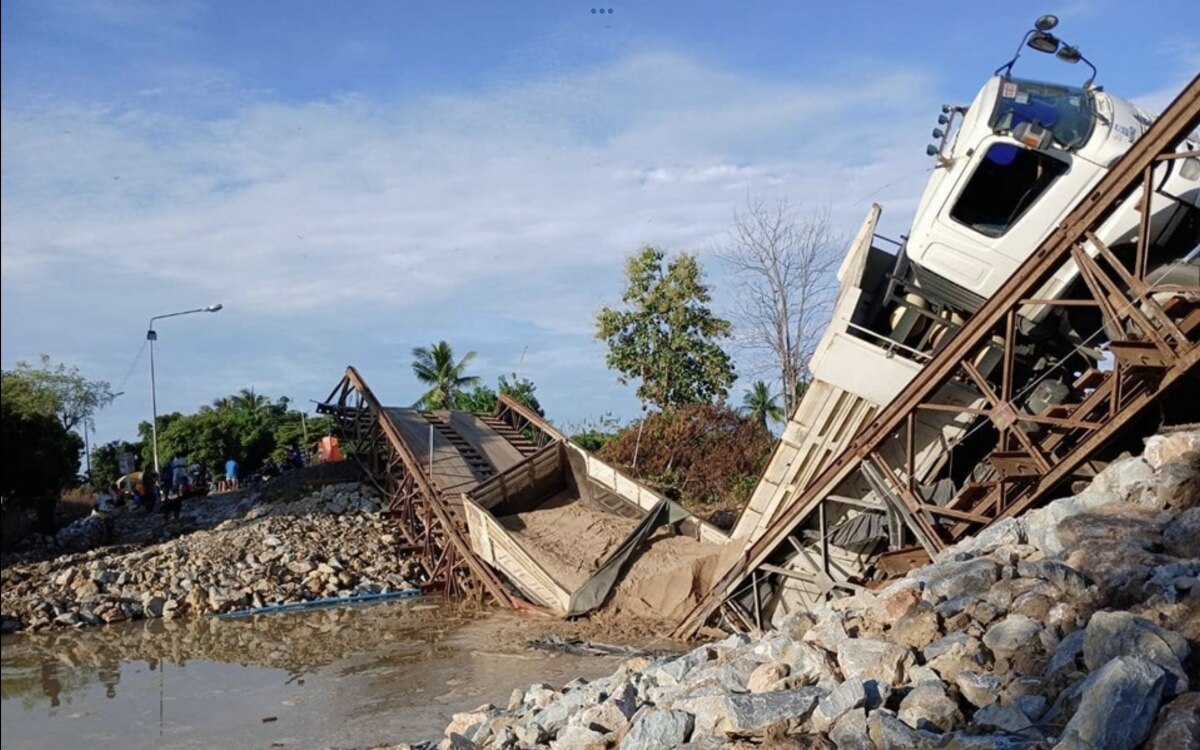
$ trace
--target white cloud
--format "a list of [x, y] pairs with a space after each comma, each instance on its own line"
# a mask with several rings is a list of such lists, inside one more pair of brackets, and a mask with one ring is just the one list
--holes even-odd
[[527, 344], [529, 374], [541, 383], [551, 415], [570, 422], [600, 411], [622, 396], [590, 336], [594, 311], [619, 297], [620, 260], [643, 243], [703, 251], [722, 239], [735, 209], [749, 194], [788, 195], [794, 204], [829, 203], [840, 226], [849, 232], [871, 200], [900, 199], [891, 211], [906, 217], [924, 179], [921, 131], [934, 112], [927, 78], [894, 69], [867, 80], [767, 81], [719, 70], [676, 54], [635, 55], [602, 69], [478, 93], [384, 102], [353, 95], [321, 102], [247, 102], [234, 91], [229, 115], [216, 119], [185, 118], [174, 109], [47, 100], [4, 102], [3, 123], [2, 257], [4, 362], [44, 350], [71, 352], [95, 368], [124, 373], [143, 322], [152, 314], [219, 300], [228, 306], [219, 319], [187, 326], [198, 352], [177, 387], [180, 409], [248, 384], [304, 399], [312, 381], [334, 382], [346, 361], [387, 362], [387, 386], [403, 385], [409, 347], [443, 337], [505, 372]]

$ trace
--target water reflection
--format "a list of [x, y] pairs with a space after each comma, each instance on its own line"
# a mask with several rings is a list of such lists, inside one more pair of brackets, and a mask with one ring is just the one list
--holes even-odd
[[[285, 670], [291, 682], [321, 667], [362, 652], [368, 643], [372, 649], [386, 648], [392, 661], [419, 661], [450, 653], [450, 648], [443, 643], [446, 634], [479, 615], [470, 605], [439, 602], [320, 609], [304, 612], [226, 620], [213, 618], [139, 621], [101, 629], [51, 632], [4, 638], [4, 677], [0, 684], [3, 699], [41, 695], [57, 708], [64, 692], [70, 693], [87, 684], [102, 683], [108, 698], [116, 698], [123, 664], [143, 663], [153, 673], [162, 660], [182, 667], [195, 660]], [[31, 671], [40, 676], [35, 681], [23, 677]]]
[[102, 628], [5, 637], [0, 682], [4, 719], [2, 729], [4, 750], [88, 745], [90, 750], [99, 748], [253, 746], [281, 743], [285, 747], [369, 744], [426, 739], [438, 735], [453, 713], [487, 702], [505, 703], [511, 690], [541, 680], [564, 682], [576, 676], [592, 677], [610, 672], [617, 660], [558, 656], [524, 651], [513, 643], [526, 624], [512, 613], [491, 613], [485, 618], [467, 605], [410, 601], [229, 620], [152, 620]]

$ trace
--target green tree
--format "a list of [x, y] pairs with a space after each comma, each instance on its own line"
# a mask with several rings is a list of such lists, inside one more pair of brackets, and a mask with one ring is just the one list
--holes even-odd
[[0, 454], [0, 507], [36, 507], [45, 531], [51, 531], [55, 507], [62, 490], [75, 484], [82, 442], [79, 436], [65, 428], [57, 417], [38, 413], [23, 413], [5, 397], [0, 403], [0, 442], [5, 448]]
[[499, 378], [498, 387], [500, 393], [506, 395], [535, 412], [540, 416], [546, 416], [543, 409], [535, 394], [536, 386], [529, 378], [519, 377], [516, 373], [512, 373], [511, 380], [502, 374]]
[[486, 414], [495, 411], [498, 400], [496, 391], [485, 385], [478, 385], [469, 391], [461, 391], [455, 395], [451, 408], [474, 413]]
[[417, 347], [412, 350], [413, 359], [412, 368], [417, 379], [429, 389], [416, 403], [426, 410], [452, 408], [463, 389], [480, 384], [480, 377], [465, 374], [466, 369], [477, 354], [473, 351], [469, 352], [460, 360], [456, 362], [451, 346], [443, 340], [430, 347]]
[[773, 394], [765, 381], [759, 380], [753, 383], [750, 389], [743, 397], [742, 413], [760, 424], [765, 429], [769, 429], [770, 422], [782, 422], [785, 418], [784, 408], [779, 404], [779, 394]]
[[653, 412], [622, 430], [616, 438], [606, 441], [598, 454], [600, 458], [637, 475], [664, 494], [714, 522], [728, 526], [748, 497], [771, 454], [772, 437], [759, 423], [723, 404], [684, 405], [671, 411]]
[[0, 385], [4, 401], [12, 406], [18, 414], [39, 414], [57, 418], [64, 429], [71, 430], [85, 422], [91, 427], [94, 414], [114, 399], [110, 384], [104, 381], [88, 381], [77, 368], [54, 362], [43, 353], [37, 366], [19, 360], [12, 369], [3, 373]]
[[683, 253], [664, 265], [665, 253], [658, 248], [646, 247], [628, 259], [626, 267], [628, 285], [623, 295], [624, 309], [603, 308], [597, 318], [597, 338], [608, 344], [607, 365], [618, 372], [621, 384], [639, 379], [638, 397], [665, 410], [685, 404], [705, 404], [723, 399], [735, 378], [735, 370], [730, 358], [717, 342], [730, 336], [731, 323], [716, 316], [708, 306], [711, 299], [700, 264], [692, 255]]
[[254, 388], [243, 388], [237, 394], [226, 399], [217, 399], [222, 402], [228, 401], [230, 407], [236, 412], [249, 416], [253, 416], [272, 407], [272, 404], [269, 397], [255, 392]]

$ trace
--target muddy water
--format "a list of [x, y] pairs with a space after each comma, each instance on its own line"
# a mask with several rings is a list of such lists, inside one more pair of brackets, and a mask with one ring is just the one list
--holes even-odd
[[230, 620], [153, 621], [89, 630], [4, 638], [0, 663], [0, 742], [5, 750], [25, 748], [241, 748], [359, 746], [437, 738], [454, 713], [488, 702], [504, 705], [513, 689], [543, 680], [557, 685], [579, 676], [594, 677], [610, 673], [619, 660], [612, 657], [582, 657], [527, 650], [520, 643], [522, 633], [538, 630], [543, 624], [509, 612], [480, 613], [446, 603], [405, 602]]

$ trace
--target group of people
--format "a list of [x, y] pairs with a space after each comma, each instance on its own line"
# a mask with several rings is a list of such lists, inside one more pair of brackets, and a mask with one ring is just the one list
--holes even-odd
[[[130, 472], [96, 494], [92, 515], [102, 522], [106, 538], [110, 538], [113, 530], [113, 519], [119, 509], [126, 506], [147, 515], [159, 506], [166, 519], [179, 518], [184, 498], [209, 495], [210, 479], [206, 466], [201, 462], [190, 462], [179, 456], [174, 456], [165, 463], [160, 474], [148, 463], [141, 472]], [[284, 461], [278, 464], [270, 459], [256, 477], [268, 479], [292, 468], [303, 468], [307, 459], [298, 444], [293, 443]], [[217, 492], [238, 490], [240, 486], [240, 466], [238, 460], [231, 457], [225, 461], [225, 472], [215, 483]]]

